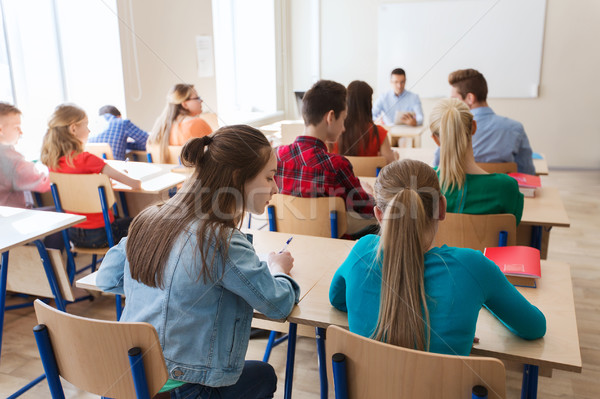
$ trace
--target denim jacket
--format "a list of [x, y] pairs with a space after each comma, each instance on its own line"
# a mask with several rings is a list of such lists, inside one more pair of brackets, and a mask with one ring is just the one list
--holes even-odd
[[[287, 275], [280, 274], [272, 275], [266, 263], [259, 260], [252, 245], [239, 230], [233, 230], [229, 248], [227, 261], [218, 253], [212, 267], [213, 282], [198, 277], [201, 264], [201, 257], [196, 238], [196, 225], [191, 225], [176, 241], [168, 258], [164, 274], [164, 289], [153, 288], [132, 279], [126, 255], [127, 237], [108, 251], [98, 272], [96, 283], [104, 291], [125, 295], [127, 301], [120, 321], [135, 322], [149, 322], [157, 330], [170, 378], [176, 380], [216, 387], [232, 385], [238, 380], [243, 368], [249, 339], [253, 308], [272, 319], [285, 319], [299, 299], [300, 289], [297, 283]], [[213, 245], [209, 247], [208, 259], [212, 259]]]

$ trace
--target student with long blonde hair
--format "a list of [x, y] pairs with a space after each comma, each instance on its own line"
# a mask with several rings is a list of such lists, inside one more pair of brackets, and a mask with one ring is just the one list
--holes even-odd
[[446, 202], [441, 192], [435, 171], [424, 163], [412, 160], [402, 160], [388, 165], [381, 170], [375, 185], [375, 215], [381, 226], [381, 236], [369, 235], [358, 240], [348, 257], [336, 272], [331, 284], [329, 296], [332, 306], [348, 313], [350, 331], [395, 345], [444, 354], [469, 355], [474, 337], [480, 307], [485, 306], [515, 334], [525, 339], [537, 339], [545, 334], [546, 324], [544, 315], [524, 298], [508, 281], [497, 266], [478, 251], [444, 246], [432, 247], [439, 223], [445, 217]]
[[[126, 175], [109, 166], [103, 159], [84, 151], [84, 146], [90, 133], [86, 113], [79, 107], [69, 104], [62, 104], [56, 108], [48, 123], [48, 129], [43, 139], [41, 155], [40, 159], [52, 172], [78, 174], [86, 174], [103, 173], [116, 180], [137, 189], [141, 189], [141, 182]], [[107, 246], [107, 240], [102, 213], [84, 214], [87, 220], [69, 229], [69, 239], [78, 246], [92, 248]], [[127, 235], [127, 229], [131, 219], [127, 218], [115, 219], [112, 210], [108, 210], [115, 242]]]
[[197, 137], [202, 137], [210, 134], [212, 130], [206, 121], [198, 117], [202, 112], [202, 105], [203, 101], [199, 96], [193, 85], [180, 83], [175, 85], [170, 91], [167, 96], [167, 103], [161, 115], [157, 118], [148, 140], [148, 144], [159, 147], [162, 160], [169, 160], [169, 155], [168, 146], [183, 146], [190, 138]]
[[182, 149], [181, 157], [184, 165], [195, 169], [194, 174], [175, 195], [164, 204], [148, 207], [134, 219], [128, 237], [108, 252], [98, 273], [97, 284], [103, 290], [125, 293], [127, 300], [121, 321], [151, 323], [157, 329], [170, 378], [163, 391], [170, 391], [173, 398], [212, 397], [225, 398], [273, 398], [277, 380], [273, 368], [267, 363], [245, 360], [254, 308], [273, 320], [286, 318], [299, 298], [299, 287], [287, 274], [294, 267], [290, 252], [270, 253], [268, 263], [260, 260], [248, 238], [239, 230], [244, 212], [263, 213], [268, 202], [278, 190], [273, 178], [277, 169], [277, 159], [268, 141], [261, 132], [248, 126], [239, 125], [221, 128], [209, 136], [191, 139]]
[[430, 129], [434, 140], [440, 147], [440, 162], [438, 168], [438, 173], [442, 191], [447, 200], [449, 212], [471, 214], [495, 214], [510, 213], [514, 215], [518, 224], [521, 218], [524, 204], [524, 196], [519, 190], [517, 181], [508, 175], [502, 174], [489, 174], [478, 166], [473, 155], [472, 136], [476, 134], [477, 125], [471, 113], [465, 103], [457, 99], [450, 98], [439, 101], [433, 109], [430, 116]]

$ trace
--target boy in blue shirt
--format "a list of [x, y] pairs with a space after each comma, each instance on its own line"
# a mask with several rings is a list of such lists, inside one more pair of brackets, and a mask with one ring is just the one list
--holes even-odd
[[[483, 74], [473, 69], [453, 71], [449, 76], [449, 83], [451, 87], [451, 97], [459, 99], [466, 103], [474, 117], [477, 124], [477, 132], [472, 138], [473, 149], [476, 162], [492, 162], [496, 163], [515, 162], [520, 173], [535, 174], [535, 170], [532, 158], [532, 151], [529, 141], [522, 124], [516, 121], [496, 114], [487, 104], [487, 84]], [[434, 166], [439, 165], [439, 148], [435, 155]]]
[[[112, 150], [114, 159], [119, 160], [125, 160], [126, 150], [134, 150], [145, 151], [148, 138], [148, 133], [144, 131], [135, 125], [128, 119], [123, 119], [119, 110], [115, 107], [111, 105], [107, 105], [100, 108], [99, 113], [109, 123], [103, 132], [88, 139], [88, 143], [108, 143]], [[132, 139], [132, 141], [127, 140]]]

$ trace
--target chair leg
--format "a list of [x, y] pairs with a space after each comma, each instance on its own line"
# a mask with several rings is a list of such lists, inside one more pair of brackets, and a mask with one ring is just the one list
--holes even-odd
[[95, 254], [92, 255], [91, 271], [92, 273], [96, 271], [97, 257], [97, 255]]
[[344, 354], [340, 353], [337, 353], [332, 356], [332, 365], [334, 385], [335, 397], [337, 399], [348, 399], [347, 385], [346, 358]]
[[49, 258], [46, 248], [41, 240], [35, 240], [34, 243], [38, 250], [46, 275], [49, 284], [55, 299], [57, 309], [64, 312], [66, 309], [65, 301], [62, 296], [54, 271], [53, 267]]
[[115, 295], [116, 307], [116, 311], [117, 321], [119, 321], [121, 317], [122, 311], [122, 306], [121, 295]]
[[3, 328], [5, 308], [6, 295], [7, 273], [8, 261], [10, 252], [6, 251], [2, 253], [1, 267], [0, 270], [0, 313], [1, 311], [0, 320], [0, 353], [1, 351], [2, 340], [3, 332]]
[[129, 363], [130, 363], [134, 386], [137, 398], [146, 398], [150, 399], [146, 377], [143, 362], [142, 351], [139, 347], [135, 347], [128, 350]]
[[63, 399], [65, 398], [59, 375], [55, 357], [51, 344], [47, 328], [45, 325], [41, 324], [34, 327], [34, 334], [44, 369], [45, 374], [48, 381], [48, 385], [53, 399]]
[[297, 327], [297, 323], [290, 323], [289, 325], [288, 346], [286, 366], [286, 370], [284, 390], [284, 399], [291, 399], [292, 395], [293, 375], [294, 370], [295, 354]]
[[263, 362], [268, 362], [269, 360], [277, 332], [275, 331], [271, 331], [269, 337], [263, 358]]
[[319, 327], [315, 327], [318, 359], [319, 372], [320, 378], [320, 387], [321, 399], [328, 399], [328, 391], [327, 372], [326, 365], [325, 342], [325, 329]]

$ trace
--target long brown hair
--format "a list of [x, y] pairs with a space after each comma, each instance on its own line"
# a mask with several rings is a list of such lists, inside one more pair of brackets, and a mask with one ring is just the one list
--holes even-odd
[[439, 214], [439, 200], [441, 196], [437, 175], [431, 167], [422, 162], [413, 160], [402, 160], [389, 164], [381, 170], [374, 186], [376, 205], [384, 214], [382, 222], [381, 238], [377, 256], [382, 260], [382, 279], [379, 316], [372, 338], [392, 344], [422, 350], [428, 350], [430, 339], [429, 316], [424, 285], [424, 255], [431, 243], [427, 239], [435, 230], [435, 222]]
[[353, 81], [348, 85], [347, 92], [347, 116], [344, 123], [345, 127], [345, 131], [338, 140], [338, 150], [339, 154], [350, 156], [354, 156], [358, 155], [359, 149], [366, 149], [371, 141], [375, 139], [380, 147], [378, 131], [372, 120], [372, 100], [373, 90], [368, 83], [361, 81]]
[[473, 116], [466, 104], [458, 99], [450, 98], [439, 101], [434, 107], [430, 116], [430, 129], [433, 135], [439, 137], [440, 147], [439, 180], [441, 185], [442, 191], [445, 192], [455, 189], [462, 189], [466, 178], [466, 155], [469, 148], [472, 144], [472, 126]]
[[40, 158], [41, 162], [51, 169], [57, 168], [61, 157], [65, 156], [68, 165], [73, 166], [72, 161], [73, 157], [83, 152], [84, 146], [82, 142], [70, 132], [69, 126], [80, 122], [86, 118], [86, 113], [80, 108], [71, 104], [63, 104], [57, 106], [48, 123], [48, 129], [43, 139], [42, 148]]
[[[188, 230], [193, 222], [198, 222], [196, 233], [198, 246], [201, 254], [202, 266], [198, 273], [198, 278], [203, 277], [204, 281], [212, 280], [212, 265], [218, 252], [226, 260], [232, 229], [239, 227], [246, 206], [243, 193], [245, 184], [262, 170], [269, 160], [272, 152], [269, 142], [261, 132], [249, 126], [243, 125], [234, 125], [221, 128], [210, 135], [200, 138], [192, 138], [184, 146], [181, 153], [181, 158], [183, 165], [196, 168], [193, 176], [186, 181], [182, 189], [164, 204], [152, 206], [141, 212], [133, 221], [129, 229], [127, 248], [127, 258], [130, 263], [130, 271], [133, 278], [151, 287], [163, 288], [164, 276], [167, 260], [175, 242], [181, 233]], [[210, 245], [214, 245], [213, 256], [208, 260]]]
[[169, 159], [169, 152], [168, 148], [171, 130], [174, 122], [180, 115], [188, 115], [189, 111], [183, 107], [183, 103], [192, 97], [195, 87], [191, 84], [185, 84], [181, 83], [175, 85], [170, 91], [167, 96], [167, 104], [160, 115], [155, 122], [148, 140], [149, 144], [159, 145], [161, 157], [164, 160]]

